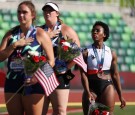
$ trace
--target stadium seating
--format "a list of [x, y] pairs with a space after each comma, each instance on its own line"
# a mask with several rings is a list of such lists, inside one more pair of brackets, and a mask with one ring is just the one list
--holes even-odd
[[1, 26], [1, 30], [2, 29], [5, 31], [9, 30], [10, 26], [8, 22], [3, 21], [0, 26]]
[[[110, 32], [110, 36], [108, 40], [104, 43], [106, 44], [110, 47], [115, 50], [118, 56], [118, 62], [120, 71], [128, 71], [135, 72], [135, 65], [132, 63], [135, 63], [135, 46], [134, 44], [135, 40], [135, 36], [133, 33], [132, 29], [128, 26], [124, 20], [123, 20], [121, 15], [116, 13], [107, 13], [89, 12], [90, 13], [79, 12], [71, 11], [73, 12], [66, 11], [62, 11], [64, 12], [60, 12], [60, 19], [62, 19], [64, 23], [65, 23], [73, 28], [77, 33], [79, 37], [81, 44], [82, 47], [86, 47], [90, 44], [92, 43], [91, 32], [92, 27], [95, 22], [98, 21], [102, 21], [108, 24], [109, 26]], [[10, 28], [13, 27], [18, 24], [16, 13], [16, 11], [14, 10], [10, 10], [12, 11], [1, 9], [3, 10], [0, 10], [1, 15], [0, 16], [0, 40], [1, 40], [6, 31]], [[41, 25], [45, 23], [41, 10], [38, 14], [36, 23], [37, 25]], [[2, 63], [1, 66], [3, 66]]]
[[[113, 38], [116, 42], [120, 42], [121, 38], [121, 34], [118, 32], [116, 32], [112, 34], [113, 33], [111, 33], [113, 37]], [[117, 31], [117, 30], [116, 29], [116, 31]]]
[[2, 39], [5, 33], [6, 32], [2, 29], [0, 29], [0, 43]]
[[135, 56], [135, 49], [128, 48], [127, 51], [127, 55], [130, 56]]
[[126, 64], [121, 64], [120, 67], [120, 71], [125, 72], [131, 71], [130, 70], [130, 69], [128, 65]]
[[130, 70], [131, 72], [135, 72], [135, 64], [131, 64], [130, 66]]
[[128, 65], [132, 64], [133, 62], [134, 64], [133, 57], [132, 56], [128, 56], [126, 57], [125, 58], [125, 63]]
[[126, 56], [126, 49], [122, 48], [118, 48], [117, 51], [118, 49], [118, 56], [123, 57], [121, 56]]
[[0, 62], [0, 69], [3, 69], [5, 65], [5, 63], [4, 62]]
[[134, 49], [135, 49], [135, 43], [134, 42], [130, 42], [129, 44], [129, 48]]
[[118, 62], [120, 65], [125, 63], [124, 57], [120, 56], [118, 58]]

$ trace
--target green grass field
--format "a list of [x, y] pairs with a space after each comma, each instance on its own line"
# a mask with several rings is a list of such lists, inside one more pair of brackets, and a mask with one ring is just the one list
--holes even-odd
[[[115, 106], [114, 115], [134, 115], [135, 113], [135, 105], [127, 105], [126, 108], [122, 109], [124, 110], [120, 109], [121, 108], [117, 105]], [[75, 113], [69, 113], [66, 115], [83, 115], [83, 113], [81, 112], [75, 112], [77, 113], [73, 112]]]
[[7, 112], [7, 111], [6, 107], [0, 107], [0, 114], [1, 115], [1, 113], [6, 112]]
[[[127, 105], [125, 109], [121, 110], [123, 109], [119, 109], [121, 108], [117, 105], [115, 106], [114, 115], [134, 115], [135, 111], [135, 105]], [[71, 113], [66, 114], [68, 115], [83, 115], [83, 113], [81, 112], [75, 112]], [[0, 107], [0, 114], [1, 115], [1, 113], [6, 112], [6, 107]], [[79, 106], [71, 106], [73, 107], [68, 107], [71, 108], [82, 108]]]

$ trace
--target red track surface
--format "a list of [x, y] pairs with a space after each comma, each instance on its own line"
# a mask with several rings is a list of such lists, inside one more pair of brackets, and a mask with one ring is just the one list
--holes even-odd
[[[71, 90], [70, 93], [69, 98], [69, 102], [81, 102], [82, 90]], [[127, 102], [135, 102], [135, 97], [134, 99], [135, 95], [135, 91], [123, 91], [123, 95]], [[4, 99], [4, 95], [3, 90], [0, 89], [0, 104], [4, 104], [5, 103]], [[81, 109], [74, 108], [76, 109], [72, 108], [68, 108], [68, 111], [66, 112], [76, 112], [74, 111], [78, 112], [76, 111], [81, 111]], [[119, 100], [117, 94], [116, 97], [116, 102], [120, 101]], [[50, 109], [47, 115], [50, 115], [51, 111]], [[7, 114], [0, 114], [1, 115], [9, 115]]]
[[[82, 90], [71, 90], [70, 93], [69, 98], [69, 102], [81, 102]], [[135, 102], [135, 91], [130, 91], [126, 90], [128, 91], [123, 91], [123, 95], [127, 102]], [[4, 95], [3, 90], [0, 90], [0, 104], [4, 104], [5, 103], [4, 99]], [[116, 94], [116, 100], [118, 103], [119, 99], [118, 101], [118, 97]]]
[[[81, 99], [82, 91], [74, 91], [76, 90], [72, 91], [71, 89], [69, 100], [69, 102], [81, 102]], [[135, 91], [130, 91], [126, 90], [128, 91], [123, 91], [123, 95], [127, 102], [135, 102]], [[116, 95], [116, 102], [120, 101], [119, 100], [117, 94]]]

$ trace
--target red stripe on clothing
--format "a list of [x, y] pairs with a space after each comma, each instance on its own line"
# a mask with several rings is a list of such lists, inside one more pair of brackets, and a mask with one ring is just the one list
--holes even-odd
[[97, 74], [98, 72], [98, 70], [88, 70], [87, 73], [91, 75], [92, 74]]

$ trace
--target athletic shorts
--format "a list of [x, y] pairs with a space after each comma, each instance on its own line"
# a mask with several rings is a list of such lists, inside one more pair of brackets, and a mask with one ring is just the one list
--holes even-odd
[[45, 94], [43, 89], [41, 85], [38, 83], [35, 84], [30, 86], [24, 87], [21, 88], [22, 84], [23, 86], [24, 80], [19, 78], [20, 79], [15, 78], [17, 79], [6, 79], [5, 83], [4, 92], [7, 93], [14, 93], [18, 92], [20, 94], [24, 94], [24, 91], [29, 90], [29, 94]]
[[59, 82], [59, 87], [58, 85], [57, 89], [70, 89], [70, 80], [66, 79], [66, 74], [60, 74], [62, 75], [57, 75], [57, 78]]
[[[100, 97], [102, 93], [108, 85], [112, 85], [114, 83], [110, 80], [96, 79], [92, 79], [89, 75], [88, 79], [89, 83], [89, 87], [94, 93], [95, 91], [95, 94], [99, 97]], [[96, 77], [96, 76], [95, 75], [95, 77]]]

